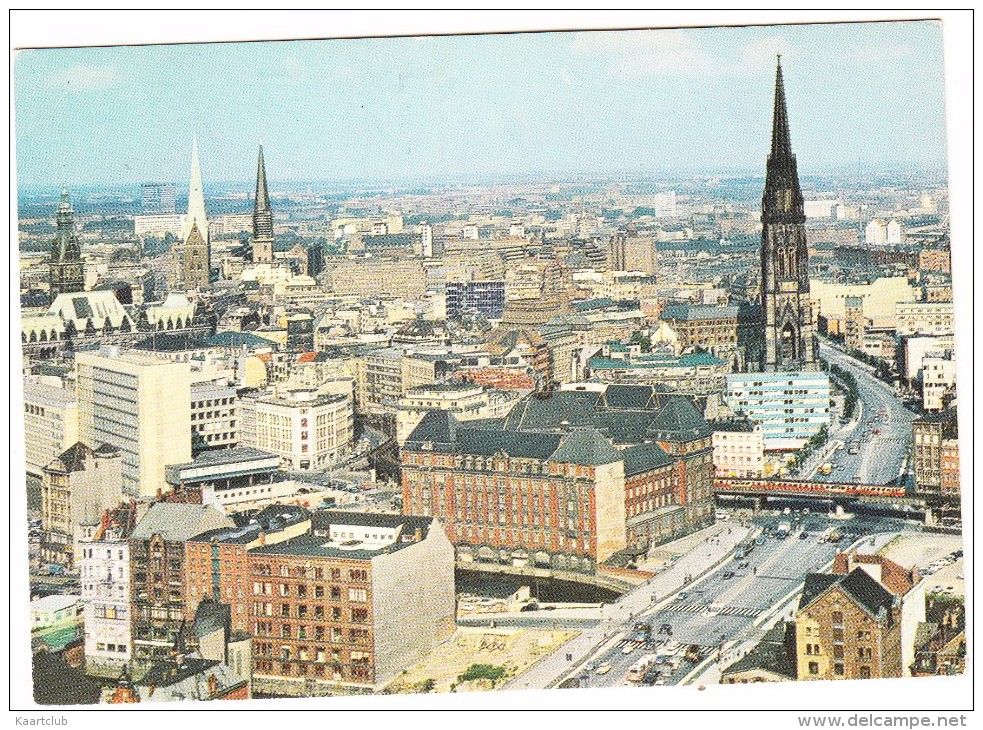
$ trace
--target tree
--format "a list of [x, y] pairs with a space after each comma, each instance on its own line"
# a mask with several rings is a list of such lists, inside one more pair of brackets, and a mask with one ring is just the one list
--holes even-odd
[[491, 680], [493, 688], [496, 681], [502, 678], [505, 673], [505, 668], [500, 666], [485, 664], [472, 664], [465, 672], [458, 676], [458, 683], [479, 680]]

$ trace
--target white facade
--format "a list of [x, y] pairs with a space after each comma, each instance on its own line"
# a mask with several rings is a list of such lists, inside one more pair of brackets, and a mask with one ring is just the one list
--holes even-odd
[[86, 673], [105, 676], [117, 676], [130, 659], [131, 635], [129, 607], [130, 602], [129, 543], [110, 527], [99, 539], [83, 539], [79, 541], [79, 555], [81, 598], [84, 608]]
[[938, 353], [933, 353], [922, 358], [923, 408], [928, 411], [938, 411], [943, 409], [945, 395], [954, 389], [956, 384], [956, 365], [955, 361]]
[[899, 302], [895, 305], [896, 327], [897, 335], [926, 334], [950, 334], [954, 332], [954, 306], [952, 302]]
[[184, 216], [179, 214], [170, 214], [166, 215], [155, 215], [135, 216], [134, 221], [134, 231], [136, 236], [140, 238], [147, 237], [163, 238], [169, 233], [176, 237], [182, 235]]
[[865, 230], [865, 241], [867, 245], [885, 245], [887, 242], [887, 227], [883, 221], [874, 219], [868, 223]]
[[764, 465], [764, 440], [761, 425], [755, 425], [751, 431], [714, 429], [712, 439], [714, 468], [716, 477], [747, 478], [755, 478], [763, 475]]
[[191, 400], [191, 427], [192, 437], [200, 439], [200, 443], [205, 449], [234, 447], [239, 441], [239, 423], [238, 398], [236, 389], [211, 382], [194, 383], [190, 388]]
[[97, 352], [79, 352], [76, 357], [79, 409], [79, 438], [86, 444], [110, 444], [122, 452], [124, 491], [134, 497], [153, 497], [158, 490], [169, 491], [165, 476], [165, 465], [191, 462], [191, 423], [190, 364], [175, 363], [143, 353], [121, 351], [114, 347], [103, 347]]
[[903, 230], [901, 224], [896, 220], [892, 219], [887, 225], [886, 230], [886, 241], [888, 245], [902, 244]]
[[78, 421], [78, 406], [74, 385], [54, 376], [29, 376], [24, 382], [24, 404], [25, 434], [29, 435], [25, 442], [26, 460], [26, 472], [36, 476], [41, 476], [43, 468], [60, 454], [79, 440]]
[[246, 398], [241, 401], [242, 427], [241, 444], [278, 454], [285, 470], [316, 471], [331, 467], [348, 453], [354, 436], [354, 414], [352, 397], [346, 394], [323, 395], [311, 390], [285, 390], [260, 398]]
[[921, 370], [923, 359], [931, 353], [940, 353], [950, 357], [954, 347], [954, 336], [950, 335], [909, 337], [904, 340], [904, 358], [905, 368], [902, 374], [909, 382], [914, 380]]
[[797, 372], [745, 373], [727, 375], [725, 398], [728, 407], [761, 425], [765, 450], [784, 450], [801, 448], [812, 437], [831, 422], [830, 401], [831, 392], [829, 378], [825, 373], [816, 371], [795, 371]]

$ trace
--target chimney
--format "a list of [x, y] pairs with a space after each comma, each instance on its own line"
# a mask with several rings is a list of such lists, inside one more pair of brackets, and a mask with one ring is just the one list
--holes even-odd
[[266, 532], [264, 531], [260, 531], [258, 538], [259, 544], [261, 546], [265, 546], [266, 544]]

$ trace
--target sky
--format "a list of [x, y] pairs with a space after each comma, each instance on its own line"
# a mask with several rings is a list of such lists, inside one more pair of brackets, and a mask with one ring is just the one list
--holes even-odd
[[941, 25], [933, 21], [633, 31], [615, 31], [27, 50], [17, 53], [14, 70], [16, 163], [19, 186], [187, 182], [192, 134], [197, 134], [205, 182], [253, 180], [257, 145], [262, 140], [270, 180], [396, 180], [510, 175], [637, 174], [649, 176], [762, 171], [769, 144], [776, 54], [781, 52], [793, 146], [802, 174], [881, 166], [941, 167], [946, 159]]

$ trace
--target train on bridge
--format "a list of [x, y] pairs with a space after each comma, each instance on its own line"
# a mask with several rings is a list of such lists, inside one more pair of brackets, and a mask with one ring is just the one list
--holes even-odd
[[903, 498], [907, 496], [904, 486], [892, 485], [877, 485], [854, 483], [820, 482], [768, 479], [727, 478], [716, 478], [714, 482], [714, 490], [718, 493], [745, 494], [756, 496], [786, 496], [824, 498]]

